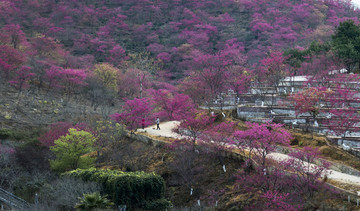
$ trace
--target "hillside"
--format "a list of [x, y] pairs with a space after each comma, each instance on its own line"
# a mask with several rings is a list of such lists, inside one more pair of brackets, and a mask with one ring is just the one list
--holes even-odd
[[[129, 209], [148, 209], [153, 210], [176, 209], [243, 210], [280, 210], [341, 209], [347, 198], [343, 192], [328, 184], [340, 185], [352, 194], [360, 189], [325, 176], [328, 167], [341, 171], [360, 170], [359, 159], [321, 137], [308, 133], [311, 120], [322, 119], [321, 126], [336, 132], [337, 136], [346, 136], [347, 132], [359, 132], [360, 110], [359, 88], [360, 56], [360, 10], [353, 7], [350, 0], [84, 0], [0, 0], [0, 186], [44, 210], [74, 210], [76, 203], [86, 203], [85, 197], [98, 197], [97, 206], [101, 207], [101, 199], [107, 198], [116, 203], [112, 208], [127, 205]], [[293, 110], [295, 121], [301, 113], [308, 118], [301, 123], [306, 126], [305, 131], [292, 130], [272, 120], [259, 124], [226, 117], [237, 112], [233, 110], [223, 113], [224, 106], [249, 106], [251, 110], [272, 117], [273, 99], [281, 106]], [[139, 141], [139, 128], [154, 129], [156, 124], [175, 120], [180, 122], [178, 128], [167, 128], [171, 138], [156, 137], [160, 142], [150, 140], [157, 135], [164, 135], [162, 130]], [[77, 169], [92, 169], [94, 176], [86, 173], [82, 180], [64, 177], [63, 173]], [[267, 156], [280, 148], [287, 150], [286, 160], [272, 160]], [[307, 81], [291, 85], [291, 76], [299, 76]], [[356, 209], [353, 197], [347, 208]], [[118, 171], [98, 171], [93, 167]], [[270, 100], [272, 106], [264, 106], [264, 102]], [[173, 129], [181, 135], [173, 138]], [[279, 84], [289, 78], [284, 87]], [[153, 198], [150, 189], [158, 196]]]
[[[273, 85], [282, 77], [301, 74], [320, 75], [324, 72], [341, 68], [348, 65], [347, 58], [342, 59], [327, 46], [340, 22], [351, 19], [358, 24], [359, 10], [353, 8], [349, 1], [291, 1], [287, 0], [271, 1], [235, 1], [231, 0], [217, 1], [206, 0], [198, 1], [146, 1], [116, 1], [87, 0], [83, 1], [59, 1], [47, 0], [17, 1], [0, 0], [0, 81], [14, 88], [20, 93], [30, 87], [33, 93], [36, 89], [67, 98], [76, 95], [88, 100], [93, 108], [112, 106], [125, 98], [132, 98], [152, 95], [152, 90], [167, 90], [173, 93], [181, 92], [190, 96], [195, 103], [202, 105], [211, 103], [217, 96], [230, 88], [237, 94], [246, 93], [250, 84]], [[320, 44], [309, 45], [315, 42]]]
[[[234, 59], [234, 52], [243, 58], [234, 63], [252, 65], [265, 56], [269, 50], [284, 50], [295, 47], [306, 48], [314, 40], [324, 42], [329, 41], [335, 28], [340, 22], [351, 19], [358, 23], [359, 11], [354, 9], [349, 1], [291, 1], [287, 0], [265, 1], [261, 0], [251, 1], [244, 0], [238, 1], [229, 0], [221, 1], [202, 0], [198, 1], [185, 0], [163, 1], [137, 0], [123, 1], [119, 0], [107, 1], [96, 0], [76, 1], [55, 1], [51, 0], [15, 1], [2, 0], [0, 8], [1, 15], [0, 24], [2, 31], [1, 41], [3, 52], [14, 56], [11, 60], [5, 55], [1, 55], [3, 71], [12, 71], [23, 64], [32, 67], [32, 72], [36, 73], [38, 77], [50, 67], [82, 69], [92, 70], [93, 64], [107, 62], [126, 71], [126, 68], [136, 68], [145, 70], [149, 64], [159, 66], [155, 76], [175, 79], [180, 79], [190, 71], [197, 57], [209, 54], [226, 53]], [[149, 52], [148, 56], [142, 56], [142, 63], [137, 60], [145, 51]]]

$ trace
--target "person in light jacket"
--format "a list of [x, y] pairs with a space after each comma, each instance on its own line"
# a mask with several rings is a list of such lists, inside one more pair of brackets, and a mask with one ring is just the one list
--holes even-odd
[[160, 121], [159, 117], [157, 117], [156, 122], [157, 126], [156, 130], [160, 130], [159, 123], [160, 125]]

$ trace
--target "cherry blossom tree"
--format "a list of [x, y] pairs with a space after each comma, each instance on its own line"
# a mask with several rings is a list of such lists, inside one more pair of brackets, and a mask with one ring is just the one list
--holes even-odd
[[305, 147], [304, 149], [291, 152], [289, 158], [279, 161], [269, 160], [271, 167], [269, 168], [259, 165], [252, 168], [252, 171], [248, 171], [246, 165], [236, 176], [235, 188], [244, 198], [246, 209], [254, 209], [259, 210], [276, 209], [297, 210], [312, 206], [321, 206], [322, 198], [316, 198], [314, 193], [323, 194], [321, 197], [330, 197], [336, 192], [332, 189], [327, 187], [322, 179], [327, 172], [328, 163], [320, 159], [320, 152], [316, 149], [309, 147]]
[[11, 80], [8, 82], [12, 85], [17, 89], [18, 89], [18, 95], [20, 94], [23, 89], [28, 87], [28, 83], [35, 75], [35, 74], [31, 72], [31, 68], [27, 66], [23, 66], [15, 72], [15, 77]]
[[47, 147], [54, 146], [54, 141], [58, 139], [62, 136], [64, 136], [68, 134], [68, 130], [71, 128], [74, 128], [78, 130], [82, 130], [86, 131], [91, 132], [91, 128], [85, 123], [79, 123], [75, 125], [69, 122], [57, 122], [50, 125], [47, 132], [43, 133], [38, 139], [41, 144], [42, 145]]
[[143, 96], [144, 91], [150, 88], [152, 84], [152, 78], [150, 73], [139, 69], [134, 69], [130, 68], [132, 69], [127, 69], [124, 74], [121, 75], [118, 79], [118, 93], [120, 97], [135, 98], [135, 97], [140, 98], [144, 97]]
[[193, 148], [195, 149], [196, 142], [199, 137], [200, 137], [202, 132], [208, 129], [213, 124], [214, 120], [214, 118], [205, 113], [198, 113], [187, 117], [187, 118], [182, 120], [180, 124], [177, 128], [178, 132], [182, 135], [184, 135], [186, 139], [190, 139], [191, 140], [193, 144]]
[[[294, 173], [291, 176], [293, 180], [297, 190], [301, 195], [305, 196], [305, 200], [309, 200], [313, 197], [315, 193], [320, 187], [325, 186], [320, 179], [327, 175], [327, 170], [330, 164], [327, 162], [319, 159], [321, 153], [318, 149], [310, 147], [305, 147], [301, 150], [293, 151], [289, 155], [293, 157], [283, 163], [288, 169]], [[316, 161], [316, 165], [314, 164]]]
[[238, 125], [234, 122], [232, 122], [225, 121], [215, 125], [214, 125], [202, 132], [200, 139], [198, 141], [200, 145], [204, 146], [208, 153], [209, 153], [219, 161], [219, 163], [222, 167], [224, 172], [226, 172], [226, 167], [224, 162], [224, 158], [226, 154], [227, 151], [231, 151], [234, 147], [231, 145], [232, 141], [231, 139], [232, 135], [235, 131], [236, 125]]
[[275, 190], [276, 191], [268, 191], [264, 193], [263, 193], [262, 197], [266, 199], [264, 206], [265, 209], [272, 210], [282, 210], [295, 211], [301, 209], [301, 206], [299, 205], [297, 206], [287, 202], [289, 197], [289, 194], [287, 193], [281, 193]]
[[170, 120], [181, 120], [192, 114], [194, 111], [194, 106], [189, 96], [183, 94], [175, 93], [173, 94], [166, 90], [162, 90], [153, 91], [152, 95], [154, 106], [159, 108], [161, 110], [155, 115], [166, 118]]
[[26, 37], [24, 32], [21, 30], [21, 26], [18, 24], [8, 24], [3, 27], [1, 31], [3, 32], [2, 38], [6, 38], [1, 40], [8, 42], [7, 43], [11, 44], [14, 49], [18, 49], [23, 42], [26, 46], [27, 44]]
[[348, 108], [335, 108], [330, 110], [329, 112], [332, 116], [328, 119], [324, 120], [324, 123], [331, 132], [336, 135], [341, 136], [344, 138], [346, 135], [350, 135], [353, 132], [358, 132], [360, 129], [358, 125], [360, 121], [360, 117], [358, 113], [356, 108], [346, 107]]
[[[193, 72], [190, 76], [188, 83], [192, 83], [196, 84], [194, 88], [197, 88], [195, 93], [204, 99], [209, 99], [202, 102], [206, 104], [209, 107], [213, 106], [213, 101], [219, 96], [226, 90], [226, 82], [229, 76], [229, 71], [222, 65], [226, 65], [227, 63], [226, 61], [222, 61], [219, 55], [215, 56], [209, 55], [205, 55], [198, 58], [198, 61], [194, 61], [203, 67], [203, 69]], [[185, 89], [185, 93], [192, 94], [191, 90], [187, 91]], [[189, 95], [195, 98], [196, 96]]]
[[233, 133], [234, 139], [233, 144], [237, 146], [237, 148], [241, 150], [243, 155], [249, 160], [253, 159], [257, 162], [262, 166], [265, 166], [266, 160], [267, 155], [276, 149], [276, 145], [289, 145], [292, 136], [287, 130], [283, 128], [281, 124], [268, 123], [262, 124], [246, 122], [248, 129], [244, 131], [237, 131]]
[[[322, 104], [326, 104], [328, 98], [332, 93], [333, 92], [325, 87], [310, 87], [294, 94], [293, 94], [289, 97], [290, 101], [292, 101], [297, 115], [309, 113], [313, 119], [315, 121], [317, 117], [320, 113], [322, 109]], [[309, 125], [309, 121], [307, 121], [308, 123]]]
[[86, 70], [80, 69], [64, 69], [62, 73], [62, 82], [64, 89], [65, 93], [71, 94], [78, 90], [80, 88], [84, 87], [86, 84], [85, 80], [87, 77], [87, 75]]
[[108, 62], [114, 64], [116, 66], [121, 66], [123, 63], [127, 58], [125, 51], [120, 45], [116, 45], [111, 49], [109, 51], [109, 55], [106, 59]]
[[187, 140], [183, 139], [181, 140], [176, 140], [169, 145], [169, 151], [174, 154], [175, 158], [177, 158], [172, 161], [167, 163], [168, 168], [174, 171], [174, 173], [170, 181], [175, 184], [181, 184], [185, 186], [189, 192], [187, 192], [190, 196], [194, 195], [195, 191], [196, 191], [195, 186], [199, 181], [203, 180], [205, 172], [204, 158], [203, 154], [199, 153], [195, 153], [192, 144]]
[[252, 78], [253, 76], [251, 71], [238, 66], [234, 66], [229, 68], [230, 72], [230, 76], [228, 82], [228, 84], [229, 88], [235, 92], [237, 100], [241, 96], [239, 95], [247, 93], [250, 87]]
[[153, 124], [152, 117], [152, 113], [151, 113], [153, 109], [151, 106], [150, 100], [147, 98], [135, 98], [132, 100], [126, 100], [125, 104], [122, 107], [122, 113], [115, 113], [109, 116], [112, 118], [112, 119], [121, 124], [125, 125], [128, 130], [130, 130], [131, 135], [132, 134], [136, 131], [136, 129], [141, 127], [142, 126], [142, 122], [143, 118], [145, 121], [145, 125]]
[[282, 52], [278, 51], [272, 51], [270, 50], [266, 58], [260, 60], [260, 65], [255, 68], [255, 78], [257, 87], [256, 87], [259, 92], [260, 96], [264, 97], [267, 94], [271, 94], [272, 97], [271, 106], [274, 104], [274, 96], [277, 92], [275, 91], [279, 90], [280, 81], [284, 78], [289, 75], [289, 71], [288, 67], [285, 63], [285, 59]]
[[26, 58], [22, 52], [7, 45], [0, 45], [0, 73], [3, 78], [8, 79], [10, 78], [13, 73], [16, 69], [21, 67], [26, 61]]

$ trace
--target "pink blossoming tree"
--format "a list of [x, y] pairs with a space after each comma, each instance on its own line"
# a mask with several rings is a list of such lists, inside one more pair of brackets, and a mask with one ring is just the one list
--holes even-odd
[[135, 98], [132, 100], [126, 100], [125, 104], [122, 107], [122, 112], [113, 114], [110, 117], [117, 122], [126, 126], [126, 127], [130, 132], [131, 134], [135, 132], [138, 127], [139, 129], [142, 125], [142, 121], [144, 118], [145, 124], [145, 125], [149, 125], [153, 123], [152, 118], [153, 117], [152, 112], [153, 108], [151, 106], [150, 100], [147, 98]]

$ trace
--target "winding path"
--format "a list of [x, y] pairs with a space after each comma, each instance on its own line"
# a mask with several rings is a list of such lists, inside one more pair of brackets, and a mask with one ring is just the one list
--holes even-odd
[[[172, 131], [179, 123], [178, 121], [169, 121], [160, 124], [160, 130], [155, 130], [156, 126], [152, 126], [148, 127], [143, 130], [137, 130], [140, 131], [145, 132], [151, 135], [164, 137], [173, 138], [178, 138], [182, 136]], [[360, 177], [347, 174], [343, 173], [333, 170], [328, 170], [328, 178], [334, 180], [344, 183], [360, 186]], [[291, 156], [285, 155], [287, 154], [275, 153], [270, 153], [269, 156], [270, 157], [275, 160], [278, 161], [284, 160], [289, 158]], [[360, 192], [358, 192], [358, 195], [360, 195]], [[315, 164], [310, 164], [313, 165]]]
[[[333, 170], [328, 170], [327, 173], [328, 173], [327, 177], [330, 179], [338, 181], [343, 183], [352, 184], [359, 186], [360, 186], [360, 177], [343, 173]], [[270, 152], [269, 157], [277, 161], [285, 160], [289, 158], [291, 156], [285, 155], [287, 154], [275, 153], [271, 153]], [[313, 165], [315, 164], [311, 164], [309, 165]], [[359, 192], [358, 194], [360, 194]]]

